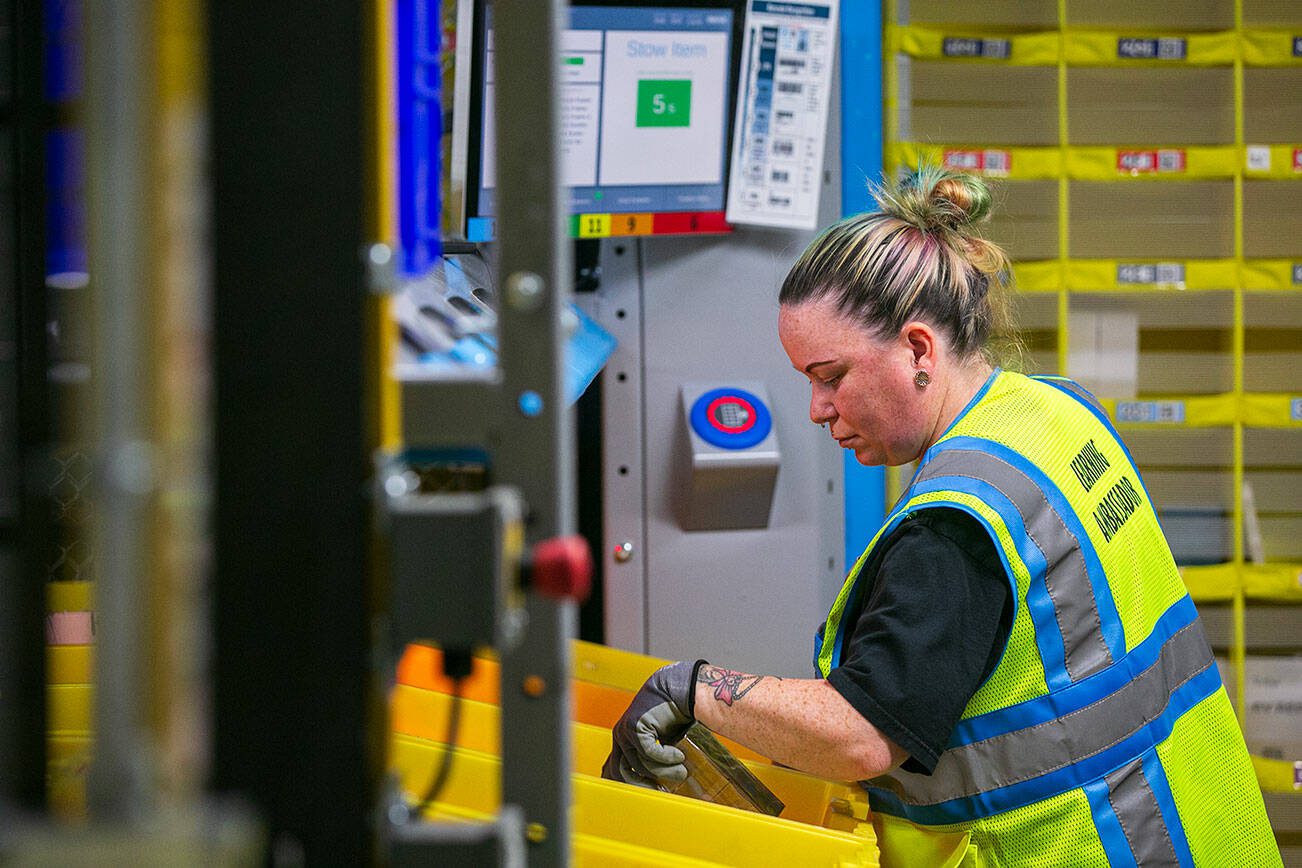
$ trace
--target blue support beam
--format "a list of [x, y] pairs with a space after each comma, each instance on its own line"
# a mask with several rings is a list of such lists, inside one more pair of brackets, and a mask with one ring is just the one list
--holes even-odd
[[[841, 3], [841, 118], [842, 213], [847, 215], [867, 210], [873, 205], [867, 183], [880, 179], [883, 167], [882, 32], [881, 6], [878, 2], [855, 0]], [[880, 526], [885, 514], [885, 474], [881, 468], [863, 467], [848, 450], [844, 456], [845, 538], [846, 570], [850, 568]]]

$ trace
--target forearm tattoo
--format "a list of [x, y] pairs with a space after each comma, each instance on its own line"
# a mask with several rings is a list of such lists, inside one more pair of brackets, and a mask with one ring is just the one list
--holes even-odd
[[698, 670], [697, 681], [708, 685], [714, 689], [714, 697], [728, 706], [741, 699], [754, 687], [767, 678], [782, 680], [776, 676], [753, 675], [709, 665], [704, 665]]

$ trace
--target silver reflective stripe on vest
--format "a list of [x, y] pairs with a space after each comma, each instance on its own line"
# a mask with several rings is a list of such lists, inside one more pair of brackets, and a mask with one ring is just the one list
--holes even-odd
[[1112, 664], [1113, 660], [1102, 633], [1100, 618], [1080, 543], [1034, 481], [1019, 469], [994, 455], [976, 450], [945, 449], [920, 470], [916, 480], [948, 476], [972, 477], [992, 485], [1013, 503], [1031, 540], [1044, 555], [1047, 565], [1045, 584], [1062, 638], [1067, 674], [1074, 683]]
[[1179, 866], [1179, 861], [1156, 798], [1143, 772], [1141, 760], [1136, 759], [1106, 776], [1105, 780], [1109, 790], [1108, 798], [1121, 826], [1136, 862], [1142, 868], [1153, 866]]
[[934, 773], [929, 776], [896, 770], [891, 775], [873, 780], [870, 785], [889, 790], [909, 805], [932, 805], [975, 795], [1030, 780], [1064, 768], [1120, 743], [1163, 713], [1173, 692], [1214, 662], [1200, 620], [1195, 620], [1167, 639], [1155, 663], [1112, 693], [1076, 711], [1039, 724], [950, 749], [942, 753]]

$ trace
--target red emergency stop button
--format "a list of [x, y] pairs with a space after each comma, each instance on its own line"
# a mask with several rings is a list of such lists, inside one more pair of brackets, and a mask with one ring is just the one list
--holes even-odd
[[534, 545], [532, 552], [531, 581], [533, 588], [545, 596], [558, 599], [572, 599], [578, 602], [585, 601], [590, 592], [593, 569], [593, 561], [590, 549], [585, 538], [577, 534], [543, 540]]

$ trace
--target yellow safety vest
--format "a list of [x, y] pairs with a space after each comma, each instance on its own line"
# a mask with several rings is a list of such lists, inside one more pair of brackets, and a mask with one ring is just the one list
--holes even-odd
[[986, 527], [1003, 562], [1017, 608], [1001, 661], [970, 699], [932, 776], [897, 770], [866, 783], [885, 866], [1034, 865], [1281, 865], [1246, 748], [1193, 603], [1188, 596], [1135, 465], [1097, 401], [1076, 383], [1062, 378], [1032, 378], [997, 370], [936, 444], [923, 455], [910, 485], [850, 573], [816, 642], [816, 665], [823, 678], [837, 666], [874, 576], [860, 575], [875, 546], [910, 515], [932, 507], [964, 510]]

